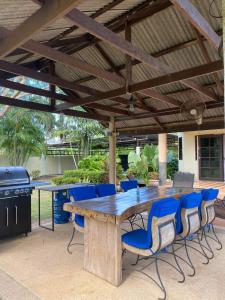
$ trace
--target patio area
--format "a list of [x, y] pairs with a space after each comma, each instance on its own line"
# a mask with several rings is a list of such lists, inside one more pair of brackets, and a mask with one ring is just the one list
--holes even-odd
[[[42, 229], [36, 229], [28, 237], [18, 238], [10, 240], [1, 241], [0, 250], [0, 299], [6, 300], [11, 299], [16, 300], [57, 299], [70, 300], [74, 299], [78, 300], [109, 299], [117, 300], [156, 299], [162, 295], [161, 291], [156, 287], [154, 283], [137, 273], [130, 271], [123, 271], [123, 282], [119, 287], [115, 287], [101, 279], [83, 270], [83, 256], [84, 250], [83, 246], [74, 246], [72, 249], [73, 253], [70, 256], [65, 249], [71, 235], [72, 227], [71, 223], [64, 225], [57, 225], [55, 233]], [[160, 262], [160, 267], [166, 287], [168, 290], [168, 300], [175, 300], [185, 299], [196, 300], [224, 300], [225, 288], [222, 278], [225, 276], [225, 247], [220, 251], [215, 251], [215, 257], [207, 266], [201, 263], [205, 260], [198, 254], [190, 252], [193, 258], [194, 265], [196, 266], [196, 276], [193, 278], [186, 276], [186, 281], [182, 284], [177, 282], [180, 278], [176, 272], [166, 265]], [[130, 267], [131, 263], [135, 262], [135, 256], [127, 253], [123, 259], [123, 268]], [[223, 244], [225, 243], [225, 229], [216, 228], [218, 234]], [[155, 268], [153, 264], [148, 270], [149, 274], [155, 277]], [[190, 271], [190, 268], [182, 264], [186, 275]], [[77, 238], [80, 242], [84, 240], [82, 234], [78, 233]], [[184, 257], [184, 249], [178, 251]], [[141, 261], [140, 266], [144, 264]]]
[[[20, 0], [0, 1], [0, 123], [1, 143], [0, 148], [6, 157], [0, 161], [0, 300], [156, 300], [225, 300], [225, 204], [221, 201], [225, 196], [224, 66], [224, 13], [223, 0], [173, 0]], [[60, 150], [56, 160], [47, 159], [47, 140], [68, 145], [71, 160], [62, 166]], [[122, 157], [127, 166], [123, 167], [118, 149], [118, 139], [130, 136], [135, 142], [135, 149]], [[91, 148], [95, 148], [94, 137], [104, 138], [108, 151], [101, 157], [91, 160]], [[138, 136], [157, 134], [157, 144], [141, 146]], [[38, 182], [33, 179], [52, 174], [57, 176], [50, 182]], [[168, 133], [174, 136], [173, 146], [168, 144]]]

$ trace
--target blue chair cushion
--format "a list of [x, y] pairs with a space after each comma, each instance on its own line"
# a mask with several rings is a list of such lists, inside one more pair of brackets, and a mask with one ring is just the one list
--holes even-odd
[[84, 227], [84, 216], [76, 214], [75, 215], [75, 223], [81, 227]]
[[[90, 199], [95, 198], [97, 197], [96, 190], [94, 185], [90, 186], [84, 186], [73, 188], [69, 190], [69, 195], [73, 197], [75, 201], [89, 200]], [[75, 220], [74, 218], [75, 223], [81, 227], [84, 227], [84, 216], [77, 214], [75, 214]]]
[[181, 197], [180, 200], [180, 204], [178, 210], [176, 214], [176, 230], [177, 234], [179, 234], [183, 232], [183, 227], [182, 223], [181, 212], [183, 208], [188, 209], [194, 208], [195, 207], [199, 207], [200, 203], [201, 204], [202, 199], [202, 195], [203, 194], [194, 192], [189, 194], [188, 194]]
[[121, 187], [124, 191], [125, 192], [131, 189], [133, 189], [137, 188], [138, 184], [138, 181], [136, 180], [128, 180], [124, 181], [121, 181], [120, 184]]
[[157, 201], [152, 204], [148, 219], [148, 224], [147, 231], [142, 229], [135, 230], [124, 234], [123, 236], [122, 234], [122, 241], [126, 243], [131, 246], [141, 249], [147, 249], [152, 247], [152, 221], [153, 217], [161, 218], [162, 217], [172, 214], [176, 214], [177, 211], [179, 207], [179, 201], [173, 198], [166, 198], [168, 199], [164, 199]]
[[95, 198], [97, 197], [96, 190], [94, 185], [89, 185], [91, 186], [84, 186], [73, 188], [69, 190], [69, 195], [73, 197], [75, 201], [79, 201], [86, 200], [90, 199]]
[[128, 232], [122, 235], [122, 241], [127, 244], [136, 248], [143, 249], [148, 249], [152, 246], [148, 244], [148, 232], [145, 230], [141, 229], [137, 229], [130, 232]]
[[99, 197], [109, 196], [117, 194], [116, 193], [116, 189], [114, 184], [97, 184], [96, 187], [96, 191]]
[[211, 189], [206, 189], [202, 190], [201, 194], [202, 193], [203, 202], [204, 201], [210, 201], [216, 199], [218, 195], [219, 191], [218, 189], [214, 189], [210, 188]]

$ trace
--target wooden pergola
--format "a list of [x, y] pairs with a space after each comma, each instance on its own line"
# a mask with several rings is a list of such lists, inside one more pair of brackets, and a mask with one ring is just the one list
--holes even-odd
[[[116, 131], [120, 134], [143, 134], [224, 128], [224, 109], [222, 42], [222, 19], [214, 17], [221, 14], [222, 0], [217, 0], [210, 6], [211, 1], [187, 0], [133, 0], [91, 0], [24, 0], [16, 1], [8, 1], [7, 5], [0, 8], [1, 25], [0, 30], [0, 86], [27, 93], [49, 98], [49, 103], [45, 104], [0, 96], [0, 103], [13, 106], [98, 120], [105, 126], [109, 126], [111, 134], [110, 139], [111, 158], [114, 162]], [[202, 124], [198, 125], [195, 121], [188, 119], [181, 113], [184, 103], [193, 100], [204, 103], [205, 107]], [[49, 83], [49, 91], [9, 80], [16, 76], [22, 76]], [[63, 94], [56, 92], [56, 86], [63, 90]], [[83, 111], [78, 110], [76, 106], [81, 106]]]

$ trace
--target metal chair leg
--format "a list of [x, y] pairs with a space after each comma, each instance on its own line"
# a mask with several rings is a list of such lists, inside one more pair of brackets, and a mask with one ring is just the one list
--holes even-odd
[[202, 252], [207, 260], [206, 262], [203, 262], [203, 264], [208, 264], [209, 263], [209, 259], [206, 253], [202, 244], [201, 245], [201, 241], [198, 234], [197, 233], [198, 244], [199, 244], [202, 251]]
[[180, 272], [180, 273], [182, 276], [183, 277], [182, 280], [177, 281], [180, 283], [183, 283], [185, 280], [185, 276], [179, 264], [177, 259], [177, 255], [175, 253], [174, 246], [172, 243], [172, 253], [176, 264]]
[[184, 239], [184, 245], [186, 254], [189, 262], [193, 271], [193, 273], [192, 274], [188, 274], [188, 276], [193, 277], [195, 274], [196, 273], [195, 268], [191, 260], [188, 250], [187, 243], [186, 239]]
[[71, 238], [67, 246], [67, 252], [70, 254], [72, 254], [71, 250], [70, 252], [70, 247], [74, 246], [75, 245], [82, 245], [83, 247], [83, 244], [81, 243], [72, 243], [73, 240], [75, 235], [75, 231], [76, 231], [75, 227], [73, 227], [73, 230]]
[[213, 235], [215, 236], [215, 239], [209, 236], [211, 238], [219, 244], [219, 248], [215, 248], [218, 250], [221, 250], [223, 246], [217, 235], [215, 231], [213, 223], [212, 225], [211, 223], [212, 227], [211, 225]]
[[158, 263], [158, 258], [156, 255], [155, 262], [157, 275], [160, 283], [160, 289], [162, 290], [163, 294], [164, 294], [162, 298], [157, 298], [160, 300], [165, 300], [167, 296], [166, 290], [162, 281], [159, 270]]
[[213, 259], [214, 257], [214, 253], [209, 243], [205, 230], [205, 228], [202, 229], [205, 240], [208, 247], [209, 251], [211, 254], [210, 258], [208, 255], [209, 260], [210, 259]]

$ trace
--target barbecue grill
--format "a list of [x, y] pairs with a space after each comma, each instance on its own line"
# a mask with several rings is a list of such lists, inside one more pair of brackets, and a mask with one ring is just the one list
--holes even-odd
[[13, 235], [31, 232], [31, 198], [32, 190], [35, 185], [30, 182], [30, 177], [26, 169], [22, 167], [0, 167], [0, 238]]

